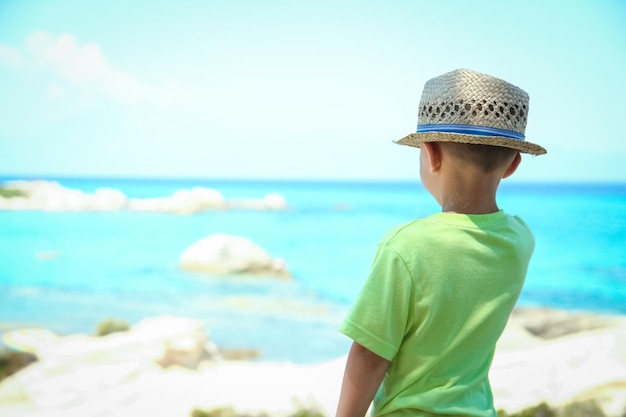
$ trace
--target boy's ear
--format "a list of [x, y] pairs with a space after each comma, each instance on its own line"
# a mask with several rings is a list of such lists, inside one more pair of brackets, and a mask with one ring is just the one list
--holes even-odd
[[421, 147], [426, 153], [429, 164], [429, 168], [430, 172], [435, 172], [439, 170], [441, 166], [441, 149], [438, 143], [434, 142], [424, 142], [420, 144]]
[[502, 178], [506, 178], [512, 175], [516, 170], [520, 164], [521, 162], [521, 156], [519, 152], [517, 152], [514, 158], [502, 176]]

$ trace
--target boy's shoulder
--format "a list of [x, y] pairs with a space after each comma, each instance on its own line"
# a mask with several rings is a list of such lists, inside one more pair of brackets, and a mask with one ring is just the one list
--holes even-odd
[[419, 223], [423, 222], [425, 218], [419, 218], [421, 219], [416, 219], [403, 223], [394, 226], [388, 230], [386, 232], [383, 236], [380, 241], [381, 244], [386, 244], [403, 237], [413, 229], [416, 228]]
[[382, 237], [379, 242], [379, 244], [393, 246], [400, 244], [406, 241], [411, 241], [415, 242], [415, 240], [420, 239], [420, 236], [424, 236], [429, 224], [432, 222], [431, 216], [428, 217], [420, 218], [399, 224], [389, 229]]
[[412, 247], [422, 241], [426, 244], [434, 240], [439, 240], [445, 232], [449, 230], [470, 229], [480, 230], [489, 233], [499, 233], [503, 231], [513, 231], [522, 235], [532, 236], [532, 232], [527, 224], [518, 216], [511, 215], [501, 210], [495, 213], [484, 215], [468, 215], [452, 213], [438, 213], [425, 217], [406, 222], [393, 227], [384, 234], [379, 243], [391, 246], [402, 246], [410, 241]]

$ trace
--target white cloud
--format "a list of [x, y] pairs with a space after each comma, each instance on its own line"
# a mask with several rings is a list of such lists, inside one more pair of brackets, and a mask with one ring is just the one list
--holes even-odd
[[21, 67], [24, 63], [22, 54], [18, 50], [6, 45], [0, 44], [0, 63], [13, 67]]
[[175, 96], [169, 89], [150, 85], [117, 68], [106, 59], [99, 45], [95, 43], [80, 43], [72, 34], [61, 34], [56, 37], [44, 31], [31, 34], [26, 40], [26, 47], [24, 51], [0, 44], [0, 62], [4, 62], [13, 67], [20, 67], [37, 72], [52, 74], [54, 81], [52, 91], [49, 87], [48, 92], [54, 95], [64, 90], [62, 84], [70, 85], [91, 93], [96, 93], [115, 101], [128, 104], [149, 103], [160, 105], [168, 104]]

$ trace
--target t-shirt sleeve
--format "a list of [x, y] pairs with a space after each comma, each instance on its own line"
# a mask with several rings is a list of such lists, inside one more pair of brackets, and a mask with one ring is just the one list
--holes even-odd
[[395, 357], [405, 336], [411, 307], [410, 302], [413, 290], [411, 277], [403, 260], [393, 249], [384, 243], [379, 244], [369, 276], [339, 330], [346, 335], [369, 350], [389, 361]]

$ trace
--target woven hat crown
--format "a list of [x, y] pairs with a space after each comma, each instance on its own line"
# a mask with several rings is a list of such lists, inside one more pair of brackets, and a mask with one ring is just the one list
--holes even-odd
[[426, 81], [422, 94], [418, 112], [418, 125], [416, 131], [395, 142], [402, 145], [420, 147], [423, 142], [453, 142], [504, 147], [515, 149], [521, 152], [537, 155], [546, 154], [546, 149], [539, 145], [525, 140], [525, 134], [529, 102], [529, 96], [524, 90], [496, 77], [467, 69], [458, 69]]
[[431, 79], [426, 82], [421, 98], [418, 116], [418, 125], [449, 124], [471, 125], [502, 129], [524, 134], [527, 120], [529, 97], [525, 91], [503, 80], [478, 72], [466, 69], [459, 69]]

